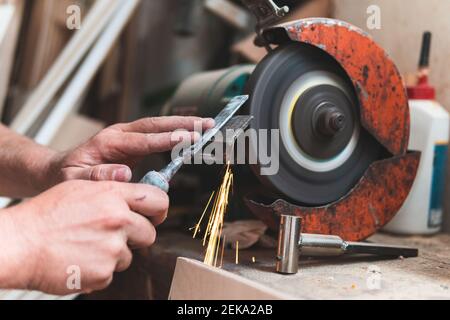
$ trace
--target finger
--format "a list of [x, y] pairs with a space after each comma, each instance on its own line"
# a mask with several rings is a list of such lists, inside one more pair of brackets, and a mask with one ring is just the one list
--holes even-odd
[[147, 219], [141, 215], [131, 211], [130, 216], [131, 223], [126, 226], [125, 229], [129, 247], [133, 249], [146, 248], [150, 246], [155, 242], [156, 236], [156, 230], [153, 224]]
[[166, 215], [169, 207], [169, 198], [167, 194], [158, 188], [152, 186], [141, 184], [119, 184], [119, 191], [131, 210], [147, 217], [157, 217]]
[[150, 220], [155, 227], [157, 227], [164, 223], [168, 216], [168, 211], [165, 212], [165, 213], [158, 216], [156, 216], [150, 217]]
[[175, 146], [182, 142], [186, 142], [190, 144], [194, 143], [200, 139], [200, 135], [198, 132], [178, 131], [169, 133], [153, 134], [148, 134], [148, 136], [151, 141], [149, 145], [151, 152], [163, 152], [172, 150]]
[[175, 146], [184, 141], [190, 142], [191, 143], [198, 140], [200, 136], [197, 132], [177, 131], [177, 132], [154, 134], [128, 133], [123, 134], [120, 139], [110, 142], [110, 147], [114, 148], [118, 153], [130, 156], [137, 156], [139, 157], [148, 155], [152, 153], [163, 152], [172, 150]]
[[126, 182], [130, 182], [132, 178], [132, 171], [128, 166], [124, 165], [108, 164], [100, 165], [93, 167], [82, 169], [80, 169], [79, 175], [79, 179], [85, 180], [96, 181], [109, 181]]
[[133, 257], [132, 253], [128, 247], [125, 247], [120, 254], [120, 257], [117, 263], [115, 270], [117, 272], [122, 272], [128, 269], [130, 266], [132, 262]]
[[209, 118], [189, 117], [171, 116], [173, 117], [167, 117], [147, 118], [141, 119], [131, 123], [117, 125], [121, 130], [129, 132], [152, 133], [156, 133], [169, 132], [174, 131], [178, 129], [183, 129], [191, 131], [198, 130], [206, 130], [212, 128], [215, 124], [214, 120]]

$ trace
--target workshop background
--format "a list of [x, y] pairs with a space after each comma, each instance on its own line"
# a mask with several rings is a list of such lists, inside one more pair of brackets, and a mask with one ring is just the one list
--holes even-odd
[[[59, 150], [65, 150], [80, 143], [106, 126], [147, 116], [158, 116], [183, 80], [196, 73], [224, 68], [240, 63], [258, 63], [266, 54], [266, 50], [253, 44], [255, 20], [238, 0], [156, 0], [149, 1], [127, 0], [0, 0], [0, 114], [2, 122], [19, 132]], [[436, 100], [450, 112], [450, 42], [447, 37], [450, 32], [450, 0], [314, 0], [280, 1], [278, 5], [289, 5], [292, 9], [286, 20], [314, 17], [328, 17], [344, 20], [357, 26], [369, 33], [390, 55], [406, 81], [413, 81], [417, 70], [423, 32], [430, 31], [433, 35], [431, 52], [429, 81], [436, 89]], [[150, 277], [147, 270], [173, 263], [173, 256], [167, 252], [158, 255], [158, 261], [150, 265], [150, 257], [155, 253], [141, 252], [130, 270], [117, 276], [115, 281], [109, 289], [85, 298], [168, 298], [167, 275], [154, 274]], [[178, 180], [179, 188], [174, 191], [173, 221], [169, 220], [165, 228], [177, 228], [193, 221], [187, 212], [201, 213], [209, 197], [201, 191], [185, 194], [200, 182], [188, 171]], [[374, 4], [381, 9], [381, 29], [368, 29], [368, 8]], [[168, 159], [163, 156], [153, 156], [145, 160], [136, 176], [141, 176], [150, 168], [160, 168]], [[450, 198], [446, 178], [444, 231], [450, 233]], [[75, 14], [80, 7], [82, 26], [78, 31], [75, 20], [72, 31], [68, 27], [68, 16]], [[30, 298], [29, 293], [19, 292], [0, 293], [6, 299]], [[10, 199], [1, 199], [0, 205], [6, 206], [14, 202]], [[209, 190], [220, 181], [211, 178]], [[121, 16], [113, 13], [122, 5]], [[31, 298], [43, 298], [41, 294], [33, 293]], [[89, 14], [91, 21], [85, 21]]]

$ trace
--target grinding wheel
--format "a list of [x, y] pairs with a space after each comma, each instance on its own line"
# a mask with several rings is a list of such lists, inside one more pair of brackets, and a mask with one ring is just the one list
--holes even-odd
[[[274, 175], [264, 176], [260, 175], [260, 167], [254, 165], [253, 169], [262, 182], [278, 193], [288, 197], [293, 201], [306, 206], [318, 206], [332, 203], [342, 198], [356, 185], [370, 165], [381, 158], [383, 147], [360, 125], [360, 110], [358, 101], [352, 85], [346, 73], [334, 59], [322, 50], [304, 43], [290, 43], [280, 47], [267, 55], [265, 59], [257, 66], [248, 83], [248, 90], [250, 94], [250, 112], [255, 118], [252, 124], [252, 129], [278, 129], [280, 133], [280, 142], [279, 146], [280, 158], [279, 172]], [[258, 150], [254, 140], [249, 147]]]

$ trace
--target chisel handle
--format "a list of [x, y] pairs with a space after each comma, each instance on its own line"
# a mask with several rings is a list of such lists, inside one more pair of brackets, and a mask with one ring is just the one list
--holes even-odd
[[154, 186], [158, 188], [167, 193], [169, 192], [169, 183], [166, 177], [162, 173], [154, 171], [150, 171], [152, 172], [147, 173], [144, 177], [140, 182], [140, 183], [149, 185]]
[[151, 171], [144, 176], [140, 183], [151, 185], [157, 187], [163, 191], [167, 193], [169, 192], [169, 183], [176, 173], [179, 171], [183, 164], [183, 157], [178, 157], [172, 161], [169, 165], [159, 172]]

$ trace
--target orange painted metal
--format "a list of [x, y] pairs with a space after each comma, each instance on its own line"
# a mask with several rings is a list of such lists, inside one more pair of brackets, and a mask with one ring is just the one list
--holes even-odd
[[408, 195], [415, 179], [420, 160], [420, 152], [407, 152], [409, 138], [410, 124], [408, 101], [405, 89], [400, 75], [395, 65], [382, 48], [377, 45], [366, 33], [356, 27], [338, 20], [318, 18], [300, 20], [270, 28], [263, 33], [264, 37], [273, 44], [281, 44], [288, 41], [297, 41], [316, 46], [334, 57], [347, 73], [353, 84], [359, 100], [361, 112], [361, 124], [393, 155], [386, 159], [373, 163], [356, 186], [347, 196], [336, 202], [323, 207], [315, 208], [302, 207], [280, 199], [271, 204], [266, 204], [256, 200], [260, 195], [248, 195], [245, 201], [248, 208], [274, 231], [278, 230], [280, 214], [284, 214], [300, 216], [303, 221], [303, 232], [308, 233], [337, 235], [348, 241], [361, 241], [372, 235], [391, 220], [402, 206]]
[[268, 225], [274, 232], [278, 230], [280, 214], [302, 217], [303, 232], [316, 234], [337, 235], [348, 241], [360, 241], [369, 237], [390, 221], [401, 207], [411, 188], [415, 178], [420, 159], [420, 152], [414, 152], [404, 155], [376, 162], [371, 165], [359, 183], [349, 195], [337, 202], [320, 208], [310, 208], [293, 205], [281, 199], [271, 204], [264, 204], [256, 201], [251, 194], [245, 200], [247, 206], [257, 217]]
[[290, 40], [311, 44], [325, 51], [336, 59], [346, 72], [352, 81], [359, 99], [361, 112], [361, 123], [382, 145], [394, 155], [404, 154], [407, 150], [410, 129], [408, 100], [406, 91], [397, 68], [385, 51], [366, 33], [362, 30], [345, 22], [333, 19], [321, 18], [312, 18], [299, 20], [272, 28], [265, 31], [265, 36], [273, 42], [279, 42], [287, 37], [280, 37], [280, 29], [284, 31]]

